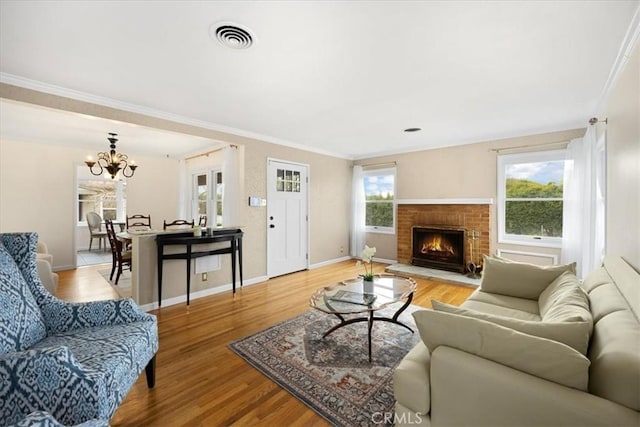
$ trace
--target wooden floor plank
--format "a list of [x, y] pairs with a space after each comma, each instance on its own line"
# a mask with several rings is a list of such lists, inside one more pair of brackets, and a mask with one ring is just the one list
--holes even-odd
[[[286, 275], [258, 284], [241, 288], [234, 296], [230, 291], [194, 300], [189, 307], [180, 304], [155, 310], [158, 320], [160, 347], [157, 357], [156, 387], [149, 391], [143, 373], [111, 420], [111, 426], [251, 426], [255, 425], [328, 426], [328, 422], [243, 360], [227, 347], [229, 343], [307, 311], [309, 298], [314, 290], [357, 275], [362, 272], [352, 261], [344, 261], [333, 265]], [[61, 272], [57, 296], [68, 301], [90, 301], [117, 297], [117, 293], [97, 271], [106, 268], [102, 265]], [[432, 298], [459, 306], [475, 288], [415, 278], [418, 287], [412, 304], [430, 308]], [[385, 264], [374, 264], [374, 271], [383, 273]]]

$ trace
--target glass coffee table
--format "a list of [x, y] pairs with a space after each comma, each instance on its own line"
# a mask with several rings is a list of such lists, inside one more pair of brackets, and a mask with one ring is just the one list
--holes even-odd
[[[364, 282], [362, 278], [348, 280], [319, 289], [310, 297], [310, 306], [321, 311], [337, 316], [341, 322], [328, 330], [323, 336], [324, 338], [339, 328], [358, 322], [368, 322], [368, 350], [369, 362], [371, 362], [371, 340], [373, 321], [380, 321], [390, 322], [401, 326], [414, 333], [411, 328], [398, 320], [399, 315], [410, 305], [417, 285], [413, 279], [392, 275], [376, 275], [373, 282]], [[405, 299], [406, 301], [395, 313], [392, 317], [375, 316], [376, 312], [394, 303]], [[346, 319], [344, 315], [359, 315], [363, 316]]]

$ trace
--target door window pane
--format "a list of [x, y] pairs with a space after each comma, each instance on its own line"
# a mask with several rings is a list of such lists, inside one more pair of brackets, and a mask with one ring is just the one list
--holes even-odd
[[196, 192], [197, 202], [197, 216], [207, 214], [207, 192], [208, 188], [207, 183], [207, 175], [203, 174], [197, 176], [196, 180], [197, 180]]

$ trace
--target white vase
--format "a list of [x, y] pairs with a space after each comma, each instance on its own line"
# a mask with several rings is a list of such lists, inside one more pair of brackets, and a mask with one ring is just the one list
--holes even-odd
[[363, 279], [363, 292], [366, 293], [373, 293], [374, 286], [374, 282], [373, 280], [369, 280]]

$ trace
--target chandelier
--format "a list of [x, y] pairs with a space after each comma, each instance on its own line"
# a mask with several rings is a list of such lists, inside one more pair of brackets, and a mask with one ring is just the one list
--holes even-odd
[[[128, 157], [126, 154], [118, 153], [116, 151], [117, 134], [113, 133], [109, 133], [108, 139], [110, 143], [110, 152], [99, 152], [97, 162], [90, 157], [85, 162], [93, 175], [98, 176], [104, 173], [106, 178], [110, 175], [111, 179], [117, 179], [121, 170], [124, 177], [129, 178], [133, 176], [137, 166], [133, 160], [128, 161]], [[97, 165], [97, 169], [95, 171], [93, 167]]]

